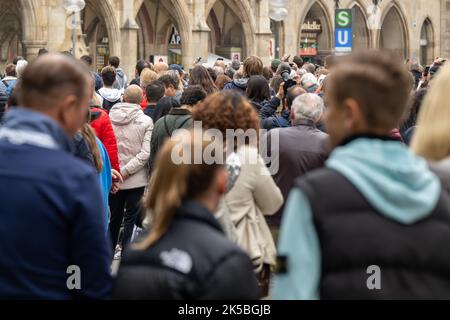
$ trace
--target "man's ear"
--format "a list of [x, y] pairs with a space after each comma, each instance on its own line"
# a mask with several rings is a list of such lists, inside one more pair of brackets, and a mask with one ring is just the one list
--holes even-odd
[[69, 95], [65, 97], [64, 97], [60, 103], [59, 104], [57, 118], [58, 116], [58, 120], [63, 128], [69, 128], [71, 123], [73, 119], [74, 113], [79, 107], [79, 102], [76, 96], [74, 95]]
[[216, 189], [219, 194], [222, 195], [226, 194], [228, 190], [227, 191], [228, 185], [228, 172], [224, 169], [220, 169], [222, 170], [218, 170], [216, 177]]
[[346, 124], [347, 129], [351, 129], [353, 131], [358, 131], [362, 128], [365, 127], [365, 120], [360, 105], [355, 99], [349, 98], [344, 101], [343, 106], [346, 118], [345, 124]]

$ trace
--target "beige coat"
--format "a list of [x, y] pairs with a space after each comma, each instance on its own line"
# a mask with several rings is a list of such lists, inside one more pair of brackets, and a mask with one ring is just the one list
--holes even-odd
[[122, 175], [126, 173], [131, 176], [121, 184], [120, 189], [125, 190], [148, 186], [148, 163], [150, 155], [150, 144], [153, 128], [153, 122], [151, 118], [146, 116], [139, 105], [126, 103], [118, 103], [110, 110], [110, 116], [117, 142], [120, 166]]
[[232, 190], [224, 197], [223, 208], [230, 216], [236, 228], [237, 244], [247, 252], [252, 260], [256, 270], [262, 267], [262, 264], [276, 265], [276, 247], [269, 228], [265, 219], [264, 215], [272, 215], [283, 205], [283, 197], [281, 191], [276, 185], [273, 179], [255, 147], [245, 146], [239, 149], [237, 153], [242, 164], [241, 173]]

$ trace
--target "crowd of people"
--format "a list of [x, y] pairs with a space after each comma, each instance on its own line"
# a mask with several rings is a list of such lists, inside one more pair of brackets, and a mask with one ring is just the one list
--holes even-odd
[[[321, 66], [287, 55], [265, 66], [257, 55], [227, 64], [220, 58], [211, 66], [197, 61], [189, 68], [141, 60], [136, 63], [134, 79], [127, 79], [119, 57], [110, 57], [108, 65], [97, 72], [89, 55], [77, 59], [69, 54], [48, 53], [44, 48], [30, 64], [21, 56], [8, 64], [0, 82], [0, 192], [3, 197], [0, 206], [0, 299], [262, 299], [393, 299], [450, 298], [450, 255], [445, 248], [450, 238], [450, 139], [447, 132], [450, 115], [446, 94], [450, 87], [450, 67], [442, 57], [426, 68], [411, 60], [404, 63], [381, 51], [362, 51], [346, 56], [329, 56]], [[381, 269], [382, 288], [367, 287], [367, 268], [376, 265]], [[68, 286], [68, 268], [74, 265], [81, 270], [78, 289]], [[226, 161], [219, 163], [197, 158], [197, 151], [224, 155]], [[210, 138], [209, 132], [219, 133], [223, 140]], [[182, 154], [184, 161], [177, 163], [173, 156]], [[246, 135], [256, 131], [257, 140]]]

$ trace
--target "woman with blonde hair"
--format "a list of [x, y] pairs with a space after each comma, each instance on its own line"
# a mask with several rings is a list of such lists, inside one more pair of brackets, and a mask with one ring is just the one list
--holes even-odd
[[450, 112], [450, 101], [447, 96], [450, 89], [450, 65], [445, 65], [433, 81], [433, 86], [430, 88], [421, 108], [415, 132], [411, 146], [413, 152], [429, 161], [431, 169], [440, 177], [446, 189], [450, 191], [450, 138], [449, 134]]
[[194, 133], [186, 131], [165, 142], [157, 158], [152, 191], [147, 194], [144, 202], [152, 221], [150, 233], [139, 243], [129, 249], [124, 255], [117, 277], [113, 295], [114, 299], [189, 300], [205, 299], [210, 300], [257, 299], [257, 286], [249, 257], [234, 244], [226, 238], [218, 222], [213, 216], [220, 199], [227, 190], [228, 176], [226, 169], [217, 162], [208, 165], [206, 159], [199, 161], [195, 157], [197, 151], [205, 152], [211, 142], [205, 138], [201, 131]]
[[148, 104], [148, 100], [146, 94], [146, 89], [153, 81], [157, 80], [158, 76], [158, 74], [154, 71], [148, 68], [145, 68], [142, 72], [140, 78], [140, 86], [143, 92], [143, 98], [140, 105], [144, 111], [147, 108]]

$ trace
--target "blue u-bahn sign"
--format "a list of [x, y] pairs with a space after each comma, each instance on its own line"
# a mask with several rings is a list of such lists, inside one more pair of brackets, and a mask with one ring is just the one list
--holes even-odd
[[353, 40], [353, 15], [351, 9], [336, 9], [335, 16], [335, 50], [336, 54], [346, 54], [352, 52]]

